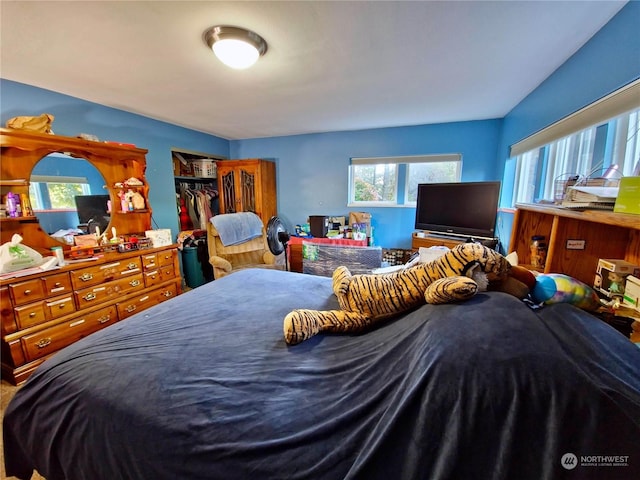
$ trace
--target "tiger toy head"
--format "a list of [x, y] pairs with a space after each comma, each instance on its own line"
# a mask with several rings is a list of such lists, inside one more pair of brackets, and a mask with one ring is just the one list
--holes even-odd
[[288, 314], [284, 321], [284, 336], [287, 344], [296, 344], [320, 332], [349, 333], [365, 331], [377, 322], [418, 307], [426, 302], [436, 304], [465, 300], [476, 294], [479, 289], [479, 283], [491, 287], [502, 283], [509, 275], [510, 265], [504, 256], [488, 247], [474, 243], [463, 243], [433, 261], [386, 274], [352, 275], [345, 266], [338, 267], [333, 273], [333, 289], [340, 306], [340, 310], [322, 311], [299, 309]]

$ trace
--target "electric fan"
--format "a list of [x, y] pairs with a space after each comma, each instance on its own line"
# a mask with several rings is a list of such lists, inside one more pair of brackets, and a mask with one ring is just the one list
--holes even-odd
[[279, 217], [273, 215], [267, 224], [266, 233], [268, 246], [272, 254], [279, 255], [284, 252], [285, 258], [285, 269], [288, 270], [287, 246], [290, 236]]

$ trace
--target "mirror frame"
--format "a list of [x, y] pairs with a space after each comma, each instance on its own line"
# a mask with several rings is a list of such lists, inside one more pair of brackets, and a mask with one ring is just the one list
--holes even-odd
[[[66, 182], [76, 179], [86, 178], [91, 191], [91, 196], [102, 195], [110, 199], [109, 193], [106, 189], [106, 182], [95, 166], [86, 159], [56, 152], [42, 158], [34, 165], [29, 179], [31, 189], [37, 181], [48, 182]], [[76, 210], [71, 210], [74, 198], [69, 198], [72, 204], [62, 210], [53, 209], [48, 203], [52, 198], [46, 198], [47, 192], [40, 190], [47, 208], [37, 211], [31, 195], [31, 205], [34, 216], [38, 218], [39, 224], [51, 236], [62, 244], [66, 244], [65, 237], [53, 237], [51, 232], [57, 232], [61, 230], [78, 229], [81, 223], [79, 217], [81, 212], [77, 210], [77, 199], [75, 204]], [[104, 233], [107, 229], [104, 225], [99, 228]], [[108, 210], [106, 200], [104, 204], [104, 211]], [[110, 222], [111, 215], [104, 213]], [[101, 218], [99, 223], [104, 224], [105, 219]], [[77, 195], [85, 195], [81, 193]]]
[[[103, 177], [111, 200], [112, 208], [110, 228], [115, 228], [117, 235], [127, 235], [144, 232], [151, 229], [151, 216], [152, 212], [148, 199], [148, 186], [145, 176], [147, 150], [117, 143], [89, 141], [83, 139], [19, 130], [0, 128], [0, 142], [2, 161], [0, 165], [0, 186], [3, 200], [8, 191], [28, 195], [31, 173], [35, 165], [44, 157], [52, 153], [61, 153], [86, 160], [94, 166]], [[36, 216], [29, 217], [1, 218], [0, 245], [10, 241], [13, 234], [18, 233], [23, 237], [23, 243], [43, 253], [53, 246], [62, 246], [65, 250], [71, 248], [54, 239], [41, 229]], [[121, 189], [115, 185], [133, 177], [139, 179], [144, 185], [135, 188], [145, 198], [146, 209], [130, 212], [124, 212], [119, 209], [120, 204], [118, 193]]]

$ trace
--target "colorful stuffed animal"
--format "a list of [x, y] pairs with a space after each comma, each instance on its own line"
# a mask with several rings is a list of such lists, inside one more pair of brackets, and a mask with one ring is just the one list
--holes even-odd
[[486, 286], [502, 285], [509, 276], [510, 266], [505, 257], [488, 247], [474, 243], [464, 243], [457, 246], [442, 256], [428, 263], [423, 263], [401, 270], [386, 274], [352, 275], [345, 266], [338, 267], [333, 273], [333, 288], [341, 309], [330, 311], [322, 311], [299, 309], [288, 314], [284, 320], [284, 337], [287, 344], [297, 344], [321, 332], [344, 333], [362, 332], [380, 321], [412, 309], [424, 303], [438, 304], [469, 299]]
[[536, 277], [536, 283], [531, 292], [531, 297], [535, 303], [543, 303], [549, 305], [557, 303], [569, 303], [588, 311], [596, 311], [601, 305], [598, 295], [591, 287], [576, 279], [567, 275], [551, 273], [553, 274], [541, 274]]

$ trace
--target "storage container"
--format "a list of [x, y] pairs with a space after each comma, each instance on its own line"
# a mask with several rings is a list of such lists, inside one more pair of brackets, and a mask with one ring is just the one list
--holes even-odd
[[199, 159], [197, 160], [193, 160], [189, 163], [191, 163], [192, 172], [195, 177], [212, 178], [216, 177], [216, 165], [214, 160], [208, 159]]

